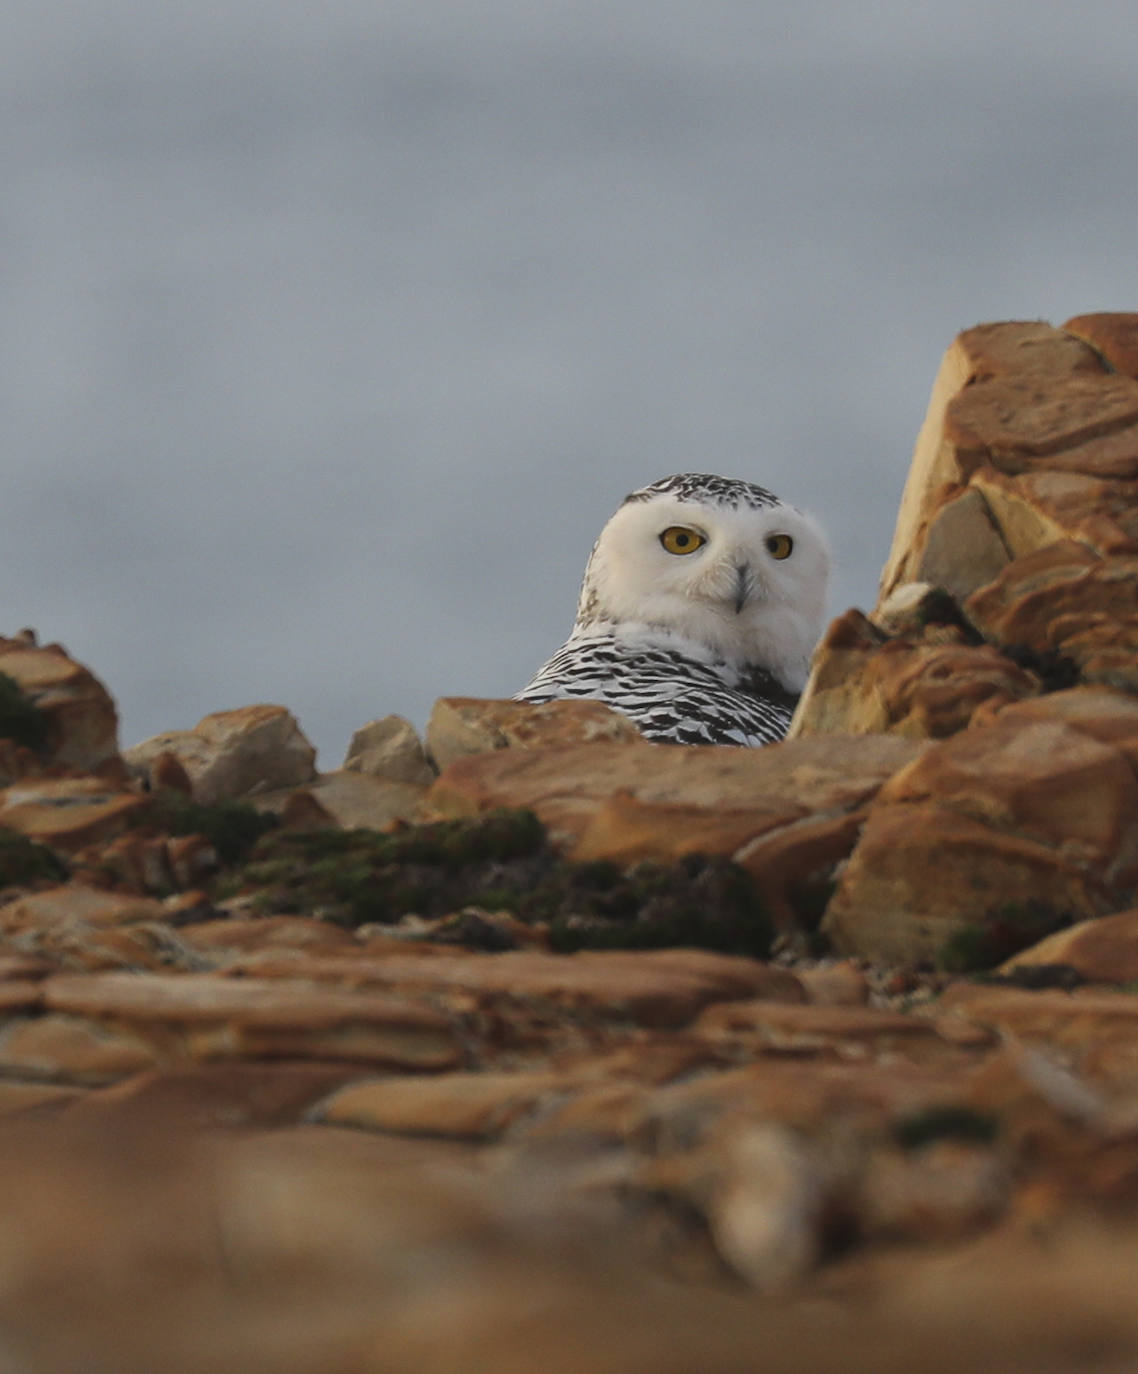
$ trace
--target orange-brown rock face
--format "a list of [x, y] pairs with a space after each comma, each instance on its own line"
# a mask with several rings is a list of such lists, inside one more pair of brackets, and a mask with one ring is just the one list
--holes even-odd
[[1138, 1236], [1138, 632], [1138, 315], [969, 329], [949, 350], [922, 430], [877, 608], [844, 613], [825, 634], [790, 740], [760, 750], [653, 745], [599, 704], [440, 700], [424, 747], [408, 721], [386, 716], [357, 731], [342, 770], [317, 777], [309, 745], [284, 707], [247, 706], [129, 751], [152, 796], [116, 764], [111, 701], [86, 670], [26, 637], [0, 642], [8, 715], [31, 729], [0, 745], [0, 1358], [3, 1370], [410, 1374], [763, 1370], [1050, 1374], [1138, 1367], [1132, 1268]]
[[0, 672], [14, 681], [34, 707], [43, 714], [47, 727], [46, 747], [51, 762], [60, 767], [91, 771], [118, 763], [117, 715], [112, 697], [90, 671], [73, 660], [60, 645], [38, 646], [31, 631], [20, 637], [0, 639]]

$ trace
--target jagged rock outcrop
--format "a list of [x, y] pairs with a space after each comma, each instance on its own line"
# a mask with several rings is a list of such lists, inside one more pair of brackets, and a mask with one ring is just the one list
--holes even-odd
[[761, 750], [656, 746], [598, 704], [440, 700], [423, 745], [408, 722], [388, 716], [357, 731], [342, 769], [319, 775], [301, 729], [283, 707], [243, 707], [118, 754], [112, 699], [85, 667], [25, 634], [0, 646], [0, 1365], [42, 1371], [451, 1374], [456, 1369], [592, 1374], [621, 1370], [771, 1370], [1044, 1374], [1133, 1368], [1138, 1341], [1129, 1273], [1138, 1190], [1133, 1073], [1138, 1056], [1138, 717], [1134, 623], [1138, 623], [1138, 315], [970, 329], [949, 350], [918, 445], [877, 607], [840, 616], [824, 637], [790, 740]]

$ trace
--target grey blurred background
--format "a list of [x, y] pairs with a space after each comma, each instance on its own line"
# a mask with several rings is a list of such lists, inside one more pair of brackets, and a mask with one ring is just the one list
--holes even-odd
[[4, 0], [0, 7], [0, 218], [1, 632], [32, 624], [92, 666], [118, 698], [124, 744], [251, 701], [287, 704], [333, 768], [356, 725], [395, 710], [422, 726], [435, 696], [511, 694], [566, 634], [585, 557], [601, 524], [628, 489], [675, 470], [706, 470], [758, 480], [821, 516], [837, 550], [831, 609], [872, 603], [915, 433], [943, 350], [958, 329], [989, 318], [1049, 318], [1138, 306], [1138, 9], [1125, 3], [1039, 5], [1038, 0], [796, 0], [186, 0]]

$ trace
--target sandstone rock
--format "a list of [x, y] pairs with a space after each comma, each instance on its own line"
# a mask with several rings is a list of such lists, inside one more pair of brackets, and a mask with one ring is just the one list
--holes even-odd
[[1020, 667], [992, 645], [962, 642], [962, 633], [952, 628], [939, 634], [936, 629], [889, 640], [858, 611], [850, 611], [832, 623], [815, 653], [813, 670], [789, 731], [791, 737], [844, 734], [892, 733], [917, 738], [942, 738], [968, 726], [980, 710], [989, 711], [1041, 691], [1040, 678]]
[[907, 1047], [916, 1038], [937, 1041], [937, 1027], [931, 1020], [862, 1006], [795, 1005], [758, 1000], [717, 1004], [702, 1012], [693, 1027], [693, 1033], [717, 1043], [730, 1042], [736, 1047], [755, 1052], [771, 1051], [800, 1054], [829, 1051], [843, 1058], [858, 1059]]
[[667, 749], [648, 743], [570, 746], [497, 752], [460, 760], [442, 774], [427, 794], [427, 805], [444, 814], [471, 814], [501, 806], [532, 809], [575, 860], [609, 860], [628, 864], [648, 859], [668, 862], [687, 854], [734, 856], [755, 878], [778, 926], [793, 929], [798, 890], [846, 856], [855, 841], [865, 805], [885, 779], [924, 748], [921, 743], [887, 737], [841, 738], [794, 740], [758, 750], [706, 747]]
[[426, 790], [421, 784], [391, 780], [371, 771], [345, 770], [322, 774], [299, 790], [291, 787], [260, 793], [250, 800], [260, 810], [278, 813], [286, 824], [295, 828], [319, 828], [323, 827], [386, 829], [393, 822], [418, 820]]
[[443, 698], [435, 703], [427, 728], [427, 752], [441, 771], [463, 756], [508, 748], [532, 748], [611, 741], [640, 740], [636, 726], [623, 715], [599, 702], [584, 700], [564, 700], [539, 704], [467, 698]]
[[312, 782], [315, 777], [315, 750], [304, 736], [292, 715], [281, 706], [259, 705], [206, 715], [192, 731], [177, 731], [153, 737], [125, 751], [123, 756], [131, 768], [147, 777], [166, 755], [173, 755], [192, 782], [194, 799], [206, 803]]
[[131, 1029], [120, 1026], [100, 1025], [82, 1018], [68, 1015], [46, 1014], [30, 1018], [16, 1017], [0, 1025], [0, 1071], [7, 1076], [86, 1086], [95, 1086], [115, 1082], [152, 1068], [158, 1060], [157, 1050]]
[[[304, 967], [304, 977], [359, 988], [401, 987], [434, 998], [447, 997], [456, 1008], [495, 1007], [499, 1002], [516, 1016], [520, 1031], [528, 1029], [525, 1009], [579, 1017], [585, 1021], [632, 1021], [644, 1027], [684, 1026], [707, 1003], [744, 996], [790, 995], [800, 1000], [803, 994], [792, 974], [752, 959], [693, 950], [583, 952], [559, 956], [528, 950], [506, 952], [489, 957], [469, 954], [395, 955], [381, 958], [353, 957], [308, 958]], [[254, 972], [260, 980], [296, 974], [295, 962], [261, 958], [231, 965], [231, 972]]]
[[369, 774], [394, 782], [426, 786], [434, 779], [435, 771], [427, 760], [422, 742], [411, 723], [401, 716], [390, 715], [368, 723], [353, 734], [343, 766], [345, 771]]
[[1023, 646], [1038, 653], [1065, 656], [1078, 669], [1084, 681], [1138, 690], [1138, 558], [1100, 558], [1081, 543], [1063, 540], [1011, 564], [997, 579], [968, 599], [967, 613], [986, 636], [1000, 643]]
[[461, 1048], [451, 1022], [423, 1004], [377, 994], [308, 986], [283, 980], [229, 979], [203, 975], [152, 975], [143, 980], [128, 974], [109, 973], [100, 975], [59, 975], [44, 984], [44, 1000], [49, 1009], [114, 1025], [126, 1025], [142, 1033], [175, 1038], [185, 1054], [200, 1059], [271, 1056], [360, 1061], [421, 1070], [452, 1068], [461, 1059]]
[[360, 1070], [343, 1065], [287, 1061], [258, 1063], [224, 1062], [143, 1070], [70, 1102], [71, 1121], [77, 1124], [105, 1118], [117, 1129], [129, 1129], [132, 1123], [151, 1130], [155, 1121], [170, 1121], [179, 1132], [196, 1132], [215, 1127], [226, 1129], [297, 1124], [314, 1104]]
[[942, 491], [958, 493], [963, 475], [950, 442], [945, 439], [946, 412], [959, 393], [1010, 373], [1045, 378], [1054, 390], [1062, 380], [1072, 375], [1103, 376], [1106, 372], [1094, 350], [1045, 324], [1016, 322], [977, 326], [961, 334], [948, 349], [933, 387], [927, 414], [919, 435], [901, 503], [893, 544], [882, 578], [882, 599], [904, 582], [928, 580], [920, 574], [920, 559], [929, 522], [940, 505]]
[[80, 776], [59, 778], [27, 778], [0, 791], [0, 826], [20, 833], [36, 841], [66, 852], [97, 842], [103, 842], [121, 834], [146, 805], [145, 798], [135, 793], [118, 790], [96, 777]]
[[565, 1091], [573, 1084], [571, 1076], [547, 1070], [448, 1074], [429, 1078], [409, 1077], [355, 1082], [340, 1089], [316, 1109], [316, 1118], [335, 1125], [360, 1127], [410, 1135], [449, 1137], [468, 1140], [497, 1138], [519, 1119], [536, 1111], [545, 1100]]
[[114, 703], [104, 686], [86, 668], [74, 661], [60, 645], [37, 646], [33, 636], [10, 639], [0, 638], [0, 673], [12, 678], [48, 722], [48, 749], [53, 763], [78, 770], [110, 769], [109, 776], [118, 774], [117, 716]]
[[1110, 368], [1128, 377], [1138, 378], [1138, 315], [1104, 312], [1077, 316], [1067, 321], [1062, 327], [1063, 332], [1088, 344]]
[[[993, 1028], [1026, 1044], [1055, 1052], [1061, 1066], [1072, 1066], [1096, 1087], [1123, 1092], [1128, 1114], [1133, 1108], [1133, 1083], [1138, 1064], [1138, 999], [1132, 993], [1091, 988], [1073, 993], [1054, 991], [1027, 992], [1019, 989], [959, 983], [948, 989], [941, 1000], [944, 1011]], [[1099, 1098], [1070, 1078], [1066, 1070], [1037, 1057], [1033, 1064], [1033, 1087], [1047, 1092], [1054, 1107], [1076, 1121], [1098, 1122], [1104, 1113]]]
[[841, 876], [821, 926], [837, 951], [888, 962], [911, 963], [944, 957], [954, 938], [964, 932], [983, 932], [1003, 911], [1040, 909], [1078, 918], [1100, 915], [1112, 909], [1115, 899], [1095, 876], [1067, 862], [1061, 850], [1008, 833], [936, 802], [885, 805], [871, 810], [859, 842]]
[[1018, 969], [1048, 965], [1069, 967], [1089, 982], [1118, 983], [1138, 982], [1138, 910], [1129, 910], [1081, 922], [1056, 932], [1010, 958], [1000, 967], [1002, 973], [1013, 973]]

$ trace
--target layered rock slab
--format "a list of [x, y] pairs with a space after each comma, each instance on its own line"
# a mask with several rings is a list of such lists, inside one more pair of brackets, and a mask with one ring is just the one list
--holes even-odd
[[470, 815], [505, 806], [534, 810], [556, 842], [576, 861], [612, 860], [625, 865], [646, 860], [671, 860], [693, 853], [731, 856], [755, 877], [778, 922], [789, 928], [794, 924], [794, 887], [818, 872], [827, 872], [852, 849], [867, 805], [884, 781], [921, 752], [923, 743], [888, 737], [788, 741], [759, 750], [725, 747], [671, 747], [641, 742], [503, 751], [461, 759], [444, 772], [428, 793], [427, 804], [441, 815]]

